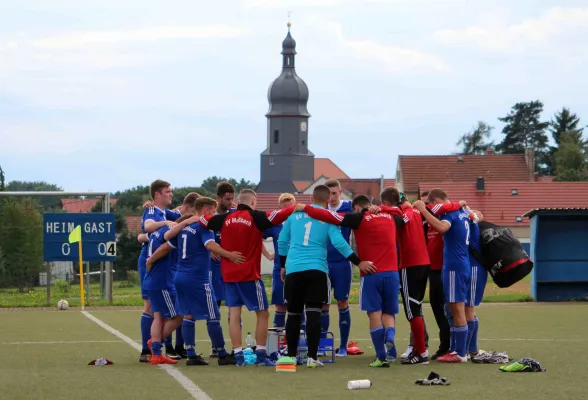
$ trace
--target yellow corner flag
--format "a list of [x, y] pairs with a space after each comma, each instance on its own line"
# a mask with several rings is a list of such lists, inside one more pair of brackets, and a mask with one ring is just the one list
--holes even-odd
[[74, 229], [69, 235], [68, 239], [69, 243], [78, 243], [79, 251], [79, 257], [80, 279], [80, 289], [81, 309], [84, 310], [85, 308], [84, 278], [83, 267], [82, 244], [82, 234], [81, 225], [77, 225]]
[[69, 235], [69, 243], [72, 243], [81, 242], [82, 238], [81, 237], [81, 225], [79, 225], [75, 227], [75, 228]]

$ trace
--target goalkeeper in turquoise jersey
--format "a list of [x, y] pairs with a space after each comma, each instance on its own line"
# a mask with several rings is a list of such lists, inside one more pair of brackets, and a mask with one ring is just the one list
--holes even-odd
[[[301, 316], [306, 306], [308, 357], [307, 366], [313, 368], [323, 365], [317, 358], [318, 347], [321, 333], [321, 307], [329, 301], [329, 290], [327, 256], [327, 246], [330, 242], [342, 255], [365, 272], [374, 272], [375, 268], [372, 263], [360, 260], [344, 239], [338, 227], [310, 218], [307, 213], [298, 212], [290, 216], [284, 224], [278, 240], [278, 251], [282, 267], [281, 274], [285, 281], [284, 294], [287, 305], [288, 316], [286, 326], [286, 333], [288, 349], [288, 356], [281, 358], [278, 362], [278, 368], [283, 364], [295, 364], [300, 333]], [[313, 207], [327, 208], [330, 195], [330, 189], [323, 185], [318, 185], [313, 192]], [[302, 211], [305, 204], [301, 204], [297, 209]]]

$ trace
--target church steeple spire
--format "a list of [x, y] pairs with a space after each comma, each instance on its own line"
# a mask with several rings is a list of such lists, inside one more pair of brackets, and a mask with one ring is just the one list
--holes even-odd
[[296, 44], [295, 40], [292, 38], [290, 30], [292, 25], [291, 21], [288, 19], [287, 28], [288, 26], [288, 31], [287, 35], [282, 44], [282, 50], [281, 54], [283, 55], [283, 68], [294, 68], [295, 66]]

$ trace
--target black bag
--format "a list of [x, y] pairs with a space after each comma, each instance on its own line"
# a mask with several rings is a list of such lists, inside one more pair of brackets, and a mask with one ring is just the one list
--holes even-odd
[[496, 285], [501, 288], [509, 287], [522, 279], [530, 273], [533, 268], [533, 263], [524, 249], [520, 242], [508, 228], [498, 226], [486, 221], [479, 222], [480, 234], [480, 240], [481, 254], [471, 249], [472, 254], [476, 259], [489, 273]]

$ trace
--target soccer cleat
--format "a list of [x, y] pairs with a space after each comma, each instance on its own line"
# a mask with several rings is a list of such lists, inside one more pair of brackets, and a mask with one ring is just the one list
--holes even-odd
[[196, 357], [189, 357], [186, 364], [188, 366], [205, 366], [209, 365], [208, 361], [204, 360], [201, 355], [197, 355]]
[[409, 357], [413, 352], [414, 349], [412, 345], [411, 347], [410, 344], [405, 351], [401, 356], [401, 359], [405, 359]]
[[176, 360], [174, 360], [167, 357], [163, 355], [153, 355], [150, 362], [152, 365], [167, 364], [176, 364], [179, 362]]
[[209, 356], [209, 358], [217, 358], [219, 357], [218, 354], [217, 350], [214, 348], [213, 347]]
[[376, 360], [369, 364], [370, 367], [377, 368], [389, 368], [390, 366], [388, 361], [376, 359]]
[[243, 367], [246, 365], [244, 355], [242, 351], [241, 351], [234, 354], [235, 362], [234, 366], [235, 365], [237, 367]]
[[418, 352], [414, 351], [409, 357], [401, 360], [401, 364], [406, 365], [422, 364], [425, 365], [429, 364], [429, 362], [428, 353], [418, 354]]
[[463, 357], [459, 356], [456, 352], [452, 352], [454, 353], [449, 353], [443, 356], [438, 358], [437, 361], [443, 363], [466, 363], [467, 361], [467, 357]]
[[341, 348], [339, 348], [336, 353], [336, 357], [347, 357], [347, 349]]
[[509, 365], [501, 366], [499, 369], [504, 372], [545, 372], [547, 369], [541, 367], [540, 363], [533, 359], [529, 358], [527, 358], [516, 361]]
[[437, 360], [438, 358], [443, 356], [449, 353], [449, 350], [446, 350], [438, 349], [437, 352], [436, 352], [431, 356], [431, 360]]
[[218, 357], [218, 365], [221, 366], [232, 365], [236, 365], [237, 362], [235, 358], [234, 352], [230, 353], [232, 354], [228, 354], [224, 357]]
[[346, 353], [350, 355], [360, 355], [364, 353], [358, 346], [358, 343], [350, 340], [347, 346]]
[[487, 352], [488, 351], [479, 350], [477, 354], [471, 354], [470, 357], [471, 362], [475, 363], [496, 364], [508, 364], [509, 360], [507, 353]]
[[276, 372], [280, 373], [287, 372], [296, 372], [296, 369], [297, 361], [294, 357], [283, 356], [277, 361], [276, 366]]
[[144, 363], [150, 363], [152, 354], [151, 355], [151, 351], [148, 349], [143, 349], [139, 358], [139, 362]]
[[188, 357], [188, 355], [186, 349], [182, 346], [178, 346], [175, 348], [175, 352], [183, 359], [187, 359]]
[[181, 360], [182, 358], [175, 350], [173, 347], [166, 347], [166, 356], [171, 359], [176, 360]]
[[387, 353], [386, 354], [386, 359], [389, 363], [393, 363], [396, 361], [397, 355], [397, 350], [395, 346], [394, 342], [386, 342]]
[[316, 368], [323, 367], [324, 365], [320, 360], [311, 358], [312, 357], [308, 357], [307, 362], [307, 368]]

